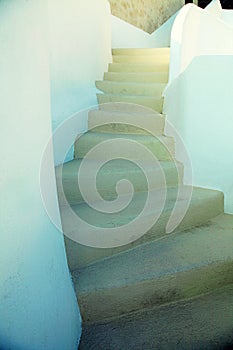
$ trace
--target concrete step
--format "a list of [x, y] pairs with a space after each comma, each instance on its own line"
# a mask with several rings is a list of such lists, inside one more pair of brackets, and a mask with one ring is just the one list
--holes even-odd
[[165, 71], [161, 72], [152, 72], [136, 73], [138, 72], [133, 73], [107, 72], [104, 73], [104, 80], [112, 81], [127, 82], [155, 83], [167, 83], [168, 81], [168, 71]]
[[132, 104], [139, 105], [150, 108], [159, 113], [162, 113], [163, 105], [163, 97], [150, 96], [136, 95], [130, 95], [110, 94], [97, 94], [98, 103], [101, 105], [102, 104], [113, 102], [120, 102]]
[[164, 90], [166, 86], [166, 84], [162, 83], [143, 83], [125, 82], [103, 81], [96, 81], [96, 87], [100, 90], [106, 93], [113, 94], [134, 95], [139, 95], [156, 96], [161, 97]]
[[167, 62], [166, 63], [168, 64], [170, 60], [170, 55], [166, 53], [165, 54], [147, 55], [127, 55], [129, 54], [123, 55], [113, 55], [113, 62], [116, 63], [155, 63], [159, 64]]
[[115, 55], [154, 55], [158, 55], [169, 54], [170, 52], [170, 48], [168, 47], [163, 47], [161, 48], [116, 48], [112, 49], [112, 54]]
[[99, 105], [99, 110], [109, 112], [117, 112], [134, 114], [135, 113], [140, 114], [140, 112], [143, 116], [147, 114], [152, 114], [156, 113], [157, 114], [162, 114], [149, 107], [138, 104], [125, 102], [107, 102]]
[[[61, 208], [61, 213], [63, 228], [66, 236], [70, 238], [65, 238], [66, 243], [67, 255], [71, 271], [78, 267], [86, 265], [98, 260], [129, 250], [146, 242], [151, 242], [160, 238], [166, 236], [166, 226], [176, 203], [180, 206], [176, 212], [177, 216], [183, 213], [187, 203], [185, 196], [179, 199], [177, 197], [177, 188], [168, 188], [166, 200], [163, 210], [157, 222], [140, 238], [132, 242], [122, 246], [110, 248], [96, 248], [79, 244], [70, 239], [71, 232], [79, 236], [80, 228], [70, 216], [69, 212], [65, 207]], [[147, 197], [147, 193], [143, 192], [136, 193], [128, 207], [121, 211], [114, 214], [99, 212], [91, 208], [85, 203], [71, 207], [75, 213], [85, 221], [96, 227], [118, 227], [129, 223], [140, 215], [140, 220], [143, 225], [155, 218], [158, 213], [157, 208], [161, 206], [160, 200], [161, 198], [161, 190], [155, 190], [156, 200], [151, 208], [141, 215]], [[194, 188], [192, 194], [191, 202], [183, 219], [176, 231], [185, 230], [204, 223], [223, 212], [223, 193], [216, 191], [198, 188]], [[185, 187], [189, 192], [191, 188]]]
[[233, 275], [232, 271], [233, 265], [233, 215], [222, 215], [213, 219], [206, 225], [173, 235], [157, 242], [152, 242], [137, 247], [131, 250], [103, 260], [78, 270], [72, 271], [73, 279], [82, 316], [84, 322], [97, 322], [146, 308], [150, 308], [162, 304], [192, 297], [209, 292], [219, 287], [233, 283]]
[[178, 350], [228, 350], [232, 349], [233, 341], [233, 334], [232, 330], [233, 324], [233, 285], [216, 289], [210, 293], [194, 298], [164, 305], [157, 307], [146, 309], [103, 322], [98, 324], [84, 325], [79, 350], [93, 350], [100, 349], [123, 350], [153, 350], [157, 349], [162, 350], [169, 350], [173, 349]]
[[[128, 179], [134, 187], [134, 192], [145, 192], [148, 188], [147, 178], [141, 168], [134, 163], [123, 159], [114, 159], [102, 166], [98, 173], [96, 180], [96, 186], [99, 193], [105, 200], [112, 200], [116, 199], [116, 184], [123, 179]], [[66, 201], [68, 201], [70, 205], [75, 205], [84, 201], [79, 187], [78, 176], [80, 167], [82, 160], [78, 159], [79, 160], [73, 160], [60, 166], [56, 167], [56, 176], [59, 202], [60, 207], [66, 205]], [[161, 169], [166, 179], [166, 187], [174, 187], [182, 182], [183, 174], [183, 165], [180, 163], [176, 163], [167, 161], [156, 164], [144, 161], [141, 164], [144, 171], [146, 171], [147, 176], [151, 176], [154, 182], [150, 184], [152, 190], [159, 189], [164, 185], [163, 180], [160, 175]], [[92, 201], [95, 201], [95, 195], [89, 185], [89, 184], [93, 182], [93, 175], [95, 172], [98, 165], [98, 162], [94, 160], [88, 160], [88, 166], [89, 172], [82, 175], [82, 180], [86, 182], [85, 192]], [[129, 189], [125, 188], [125, 193], [129, 193]]]
[[110, 63], [108, 67], [108, 71], [111, 72], [125, 72], [132, 73], [139, 72], [143, 73], [144, 72], [159, 72], [163, 71], [168, 72], [169, 68], [169, 66], [168, 62], [164, 62], [158, 63], [155, 62], [153, 63]]
[[[164, 130], [165, 121], [165, 117], [161, 114], [151, 111], [148, 114], [148, 110], [137, 113], [129, 113], [118, 111], [111, 110], [107, 111], [98, 109], [90, 111], [88, 115], [88, 126], [92, 131], [99, 132], [117, 133], [130, 134], [145, 134], [162, 135]], [[143, 120], [143, 129], [136, 126], [141, 125], [142, 118]]]
[[[97, 147], [92, 154], [88, 155], [88, 159], [101, 159], [105, 160], [114, 158], [113, 155], [117, 146], [118, 152], [118, 157], [123, 157], [124, 152], [124, 156], [133, 161], [136, 160], [148, 160], [155, 161], [155, 157], [158, 160], [170, 160], [174, 158], [175, 154], [175, 146], [173, 137], [161, 136], [155, 136], [134, 134], [126, 135], [128, 134], [105, 133], [98, 133], [89, 131], [82, 135], [75, 141], [74, 150], [74, 155], [75, 159], [80, 158], [84, 158], [90, 150], [94, 149], [95, 146], [102, 144], [102, 146], [97, 149]], [[109, 142], [105, 147], [104, 142]]]

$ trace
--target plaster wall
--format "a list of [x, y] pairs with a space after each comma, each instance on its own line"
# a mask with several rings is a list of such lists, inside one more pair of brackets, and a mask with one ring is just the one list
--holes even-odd
[[221, 17], [222, 20], [226, 23], [231, 26], [233, 26], [233, 10], [222, 10]]
[[[223, 11], [222, 12], [220, 2], [215, 0], [204, 10], [192, 4], [186, 5], [179, 13], [174, 22], [171, 34], [171, 58], [169, 78], [169, 84], [186, 69], [194, 57], [202, 55], [217, 55], [221, 54], [224, 55], [233, 54], [233, 46], [232, 35], [233, 33], [232, 26], [222, 19]], [[229, 22], [230, 15], [228, 19]]]
[[[86, 110], [91, 107], [97, 105], [95, 80], [102, 80], [103, 74], [108, 68], [108, 63], [111, 62], [111, 47], [154, 47], [169, 46], [171, 30], [175, 15], [173, 16], [158, 29], [154, 33], [150, 34], [116, 17], [111, 15], [109, 2], [106, 0], [61, 0], [59, 3], [54, 0], [49, 0], [49, 35], [51, 84], [51, 100], [52, 122], [53, 131], [60, 129], [54, 138], [54, 147], [55, 165], [63, 163], [64, 148], [71, 136], [75, 139], [76, 135], [87, 131], [87, 114]], [[76, 115], [79, 111], [83, 111], [75, 118], [75, 127], [62, 127], [69, 117]], [[71, 147], [68, 152], [65, 159], [67, 161], [73, 159], [73, 147]]]
[[[51, 106], [53, 131], [64, 122], [72, 115], [79, 111], [90, 107], [97, 104], [95, 82], [95, 80], [101, 80], [111, 58], [111, 42], [110, 7], [107, 0], [49, 0], [49, 33], [51, 84]], [[64, 140], [67, 136], [64, 132], [61, 138], [56, 138], [54, 146], [55, 152], [55, 163], [59, 164], [63, 161], [61, 148]], [[87, 130], [87, 113], [81, 113], [79, 118], [76, 119], [76, 135]], [[71, 149], [67, 155], [66, 160], [73, 159], [73, 149]]]
[[[13, 1], [1, 0], [0, 5], [0, 79], [1, 102], [0, 108], [1, 120], [0, 141], [1, 163], [0, 186], [0, 264], [1, 268], [0, 281], [0, 349], [29, 350], [76, 349], [81, 330], [81, 323], [77, 303], [67, 265], [63, 237], [59, 230], [52, 224], [43, 206], [40, 190], [39, 176], [41, 158], [46, 144], [51, 134], [49, 57], [48, 50], [48, 32], [47, 1], [41, 0], [25, 1], [21, 0]], [[51, 147], [47, 155], [46, 172], [46, 183], [54, 213], [59, 220], [52, 151]]]
[[231, 160], [233, 151], [233, 143], [232, 139], [233, 129], [232, 111], [233, 91], [232, 85], [233, 77], [232, 67], [233, 63], [233, 55], [219, 55], [211, 56], [208, 55], [196, 57], [189, 66], [171, 85], [167, 91], [165, 97], [165, 105], [164, 109], [168, 119], [175, 127], [183, 139], [191, 158], [193, 173], [193, 185], [216, 189], [223, 191], [225, 195], [225, 211], [228, 213], [233, 213], [233, 164]]
[[177, 14], [177, 13], [172, 16], [163, 24], [156, 30], [150, 34], [138, 28], [133, 25], [126, 22], [115, 16], [111, 16], [111, 27], [112, 35], [111, 39], [113, 48], [133, 48], [138, 47], [142, 48], [165, 47], [170, 47], [170, 39], [172, 27]]
[[206, 10], [202, 10], [191, 4], [185, 6], [180, 12], [176, 19], [172, 30], [171, 43], [171, 54], [170, 81], [164, 93], [165, 98], [164, 111], [184, 140], [192, 161], [194, 185], [218, 189], [225, 193], [225, 211], [233, 214], [233, 182], [232, 177], [233, 167], [230, 161], [233, 150], [232, 134], [233, 130], [232, 111], [233, 89], [232, 85], [233, 45], [232, 40], [233, 28], [222, 19], [222, 12], [219, 1], [214, 0]]
[[141, 29], [146, 32], [151, 33], [153, 32], [166, 21], [175, 13], [185, 4], [185, 0], [166, 0], [162, 1], [158, 0], [109, 0], [111, 7], [111, 11], [113, 15]]

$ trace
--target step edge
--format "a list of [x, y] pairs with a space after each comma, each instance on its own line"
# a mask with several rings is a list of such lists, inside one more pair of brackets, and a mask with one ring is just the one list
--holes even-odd
[[[206, 294], [220, 287], [224, 287], [233, 284], [233, 279], [229, 273], [233, 265], [233, 259], [232, 259], [220, 260], [209, 264], [203, 265], [196, 269], [191, 269], [187, 270], [163, 277], [158, 278], [136, 284], [138, 287], [144, 290], [143, 296], [137, 306], [137, 294], [135, 285], [131, 285], [110, 290], [97, 290], [90, 293], [80, 293], [77, 285], [75, 288], [80, 305], [82, 315], [84, 316], [84, 323], [103, 322], [109, 318], [109, 311], [111, 311], [111, 316], [114, 312], [114, 318], [142, 310], [161, 306], [172, 302], [173, 303], [199, 296], [203, 294]], [[111, 305], [111, 291], [117, 293], [122, 290], [126, 291], [126, 288], [129, 296], [124, 299], [119, 296], [115, 301], [118, 307], [114, 306], [107, 309], [106, 311], [98, 305], [98, 298], [101, 302], [101, 296], [105, 295], [105, 305]], [[198, 291], [195, 290], [195, 275], [201, 277], [201, 282], [207, 274], [211, 274], [217, 277], [212, 281], [205, 281], [198, 285]], [[97, 307], [93, 316], [91, 314], [91, 309], [88, 309], [86, 301], [89, 300], [89, 308], [95, 299], [95, 304]], [[123, 306], [124, 312], [118, 309], [120, 303]], [[171, 276], [176, 276], [176, 278], [171, 279]], [[90, 312], [85, 315], [86, 310]], [[153, 287], [153, 291], [148, 290]], [[110, 303], [106, 303], [109, 298]], [[132, 306], [130, 305], [130, 301], [132, 301]], [[225, 273], [221, 273], [223, 269]], [[224, 280], [225, 284], [221, 284]], [[156, 295], [156, 291], [159, 293]]]

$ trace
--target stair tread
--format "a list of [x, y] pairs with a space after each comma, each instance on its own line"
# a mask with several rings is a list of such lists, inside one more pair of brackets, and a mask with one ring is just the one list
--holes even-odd
[[106, 94], [97, 94], [97, 98], [99, 103], [99, 110], [104, 111], [112, 112], [112, 111], [116, 112], [139, 113], [143, 113], [143, 115], [146, 113], [152, 114], [150, 113], [162, 114], [162, 107], [163, 99], [146, 99], [148, 100], [143, 99], [141, 100], [140, 96], [129, 96], [123, 95], [113, 96], [115, 95], [109, 96]]
[[[139, 167], [131, 162], [128, 162], [123, 159], [115, 159], [110, 163], [103, 168], [103, 172], [106, 172], [106, 174], [114, 172], [121, 174], [133, 172], [140, 171]], [[73, 177], [77, 180], [77, 172], [81, 163], [82, 163], [83, 159], [74, 159], [70, 161], [56, 167], [56, 173], [63, 171], [63, 178], [71, 179]], [[165, 171], [169, 169], [174, 167], [174, 161], [160, 161], [159, 164], [153, 164], [145, 159], [140, 162], [145, 165], [148, 169], [151, 169], [151, 171], [155, 171], [157, 168], [162, 167]], [[93, 163], [93, 167], [100, 163], [96, 159], [91, 159], [87, 162]], [[177, 166], [183, 166], [181, 162], [176, 161]], [[93, 175], [87, 174], [87, 177]]]
[[[76, 266], [84, 265], [118, 253], [124, 251], [131, 249], [136, 246], [159, 238], [165, 235], [165, 228], [175, 204], [177, 196], [177, 188], [168, 187], [167, 190], [167, 198], [162, 213], [157, 221], [152, 228], [148, 231], [140, 238], [129, 244], [114, 248], [99, 249], [88, 247], [76, 246], [71, 243], [69, 249], [73, 252], [71, 261], [72, 269]], [[215, 216], [223, 212], [223, 195], [220, 191], [209, 190], [198, 188], [193, 189], [191, 204], [189, 204], [189, 208], [177, 230], [185, 230], [191, 227], [202, 224]], [[143, 192], [137, 192], [127, 208], [115, 214], [109, 214], [100, 212], [90, 209], [88, 205], [84, 203], [72, 207], [73, 211], [85, 221], [90, 222], [91, 225], [99, 227], [116, 227], [127, 224], [140, 214], [145, 204], [147, 193]], [[78, 227], [76, 228], [72, 220], [69, 222], [65, 206], [61, 211], [61, 213], [64, 231], [69, 238], [69, 232], [78, 231]], [[155, 203], [143, 214], [141, 214], [141, 224], [153, 221], [158, 212], [156, 208], [159, 206]], [[178, 201], [178, 213], [184, 213], [188, 201], [184, 199]], [[160, 188], [154, 191], [156, 197], [156, 202], [160, 205], [161, 194], [163, 194]], [[79, 255], [78, 265], [75, 256]], [[120, 200], [125, 198], [120, 197]]]
[[129, 58], [135, 59], [136, 62], [138, 58], [139, 59], [149, 59], [147, 58], [157, 59], [162, 57], [169, 58], [170, 56], [170, 52], [153, 53], [149, 54], [149, 55], [143, 52], [140, 53], [136, 55], [132, 53], [120, 52], [119, 53], [115, 53], [113, 54], [113, 58], [119, 57], [126, 58], [126, 57]]
[[[175, 150], [175, 143], [173, 138], [169, 136], [160, 135], [156, 136], [152, 136], [149, 134], [132, 134], [116, 133], [102, 132], [88, 131], [75, 141], [75, 158], [82, 158], [94, 147], [101, 144], [103, 141], [109, 142], [107, 148], [103, 143], [101, 148], [95, 149], [89, 157], [91, 158], [95, 156], [99, 159], [102, 158], [111, 157], [112, 151], [116, 146], [116, 142], [115, 145], [111, 141], [117, 140], [115, 141], [118, 142], [117, 148], [121, 149], [121, 153], [124, 152], [126, 156], [133, 160], [134, 159], [144, 159], [145, 156], [147, 160], [148, 159], [152, 159], [152, 154], [156, 156], [158, 160], [170, 160], [174, 158]], [[136, 148], [138, 145], [137, 152], [134, 152], [133, 145], [133, 141]], [[116, 141], [121, 139], [124, 140], [124, 145], [118, 141]], [[142, 147], [138, 146], [142, 145]]]
[[129, 86], [135, 86], [142, 87], [140, 86], [151, 87], [156, 87], [160, 86], [164, 87], [168, 84], [164, 83], [156, 82], [126, 82], [114, 81], [104, 80], [100, 80], [95, 82], [98, 84], [103, 84], [116, 86], [123, 85], [131, 87]]
[[[134, 187], [134, 192], [142, 192], [147, 190], [148, 186], [145, 175], [141, 168], [134, 163], [123, 159], [115, 159], [102, 166], [98, 173], [96, 181], [96, 185], [100, 195], [106, 200], [113, 200], [116, 196], [116, 186], [117, 182], [123, 179], [128, 179]], [[67, 201], [72, 205], [73, 205], [83, 202], [84, 200], [81, 194], [79, 185], [77, 181], [80, 167], [82, 164], [82, 159], [76, 159], [78, 160], [73, 160], [61, 166], [56, 167], [56, 177], [60, 207], [66, 205]], [[145, 160], [141, 162], [142, 168], [154, 179], [150, 186], [151, 189], [158, 189], [164, 185], [163, 180], [160, 175], [162, 170], [166, 180], [166, 187], [172, 187], [176, 186], [182, 181], [183, 175], [183, 166], [180, 162], [162, 161], [157, 164]], [[93, 182], [93, 173], [99, 164], [96, 160], [87, 160], [90, 171], [85, 176], [85, 182]], [[89, 198], [95, 198], [95, 197], [91, 189], [89, 191], [89, 186], [86, 186], [86, 194], [88, 191]]]
[[155, 62], [152, 63], [148, 62], [137, 62], [133, 63], [127, 62], [117, 62], [109, 63], [109, 66], [112, 67], [121, 67], [119, 66], [126, 67], [138, 67], [140, 68], [144, 66], [154, 68], [152, 67], [163, 66], [161, 67], [166, 66], [168, 68], [170, 63], [166, 62], [159, 63], [155, 61]]
[[120, 54], [139, 55], [143, 54], [144, 55], [154, 55], [159, 54], [170, 53], [170, 47], [163, 47], [161, 48], [113, 48], [112, 50], [112, 54], [115, 55]]
[[[105, 132], [105, 133], [98, 132], [92, 131], [87, 131], [87, 132], [80, 136], [80, 139], [84, 138], [88, 138], [92, 141], [95, 139], [101, 141], [101, 140], [118, 139], [118, 138], [134, 140], [135, 141], [148, 143], [151, 142], [166, 142], [166, 140], [172, 140], [174, 139], [170, 136], [162, 135], [155, 136], [151, 135], [135, 134], [126, 134]], [[76, 141], [79, 142], [79, 139]]]
[[140, 55], [135, 55], [123, 54], [113, 55], [113, 62], [116, 63], [133, 63], [131, 64], [140, 63], [166, 63], [164, 62], [168, 63], [170, 59], [170, 57], [169, 53], [160, 53], [162, 54]]
[[155, 111], [145, 109], [140, 112], [131, 113], [128, 111], [104, 110], [99, 109], [90, 111], [88, 117], [88, 124], [89, 130], [100, 132], [138, 134], [145, 134], [162, 135], [164, 132], [165, 120], [165, 116]]
[[143, 117], [144, 119], [143, 113], [146, 113], [146, 117], [153, 119], [154, 118], [158, 117], [165, 118], [164, 114], [162, 114], [153, 110], [144, 108], [139, 112], [120, 111], [112, 110], [102, 110], [98, 109], [92, 110], [89, 112], [89, 116], [93, 114], [94, 114], [95, 117], [98, 114], [102, 114], [106, 116], [107, 117], [115, 117], [116, 119], [116, 121], [118, 121], [117, 117], [120, 117], [121, 120], [124, 116], [133, 118], [132, 119], [132, 122], [136, 115], [136, 117]]
[[167, 276], [219, 262], [222, 262], [233, 259], [233, 216], [225, 214], [221, 215], [211, 220], [208, 225], [197, 227], [185, 232], [177, 233], [161, 240], [143, 244], [125, 252], [120, 253], [112, 257], [109, 257], [73, 272], [74, 281], [78, 289], [79, 294], [98, 290], [118, 288], [131, 284], [141, 283], [146, 280], [157, 279], [163, 276]]
[[[138, 95], [120, 94], [100, 93], [96, 93], [97, 97], [100, 107], [100, 109], [105, 108], [104, 104], [107, 103], [107, 104], [113, 102], [119, 102], [131, 104], [135, 105], [137, 108], [137, 105], [142, 106], [153, 109], [153, 110], [159, 112], [157, 113], [162, 113], [163, 105], [163, 97], [161, 96], [156, 96]], [[109, 109], [109, 106], [106, 107]]]
[[106, 72], [104, 73], [104, 77], [105, 81], [109, 81], [134, 82], [160, 82], [167, 83], [168, 79], [168, 72], [164, 71], [162, 72], [143, 72], [145, 73], [137, 72]]
[[233, 340], [232, 325], [233, 303], [233, 285], [229, 285], [193, 299], [189, 300], [184, 300], [149, 309], [145, 309], [105, 321], [98, 324], [90, 325], [84, 325], [79, 350], [109, 349], [114, 350], [142, 350], [140, 349], [153, 350], [157, 349], [164, 350], [172, 349], [181, 350], [195, 350], [232, 349]]
[[140, 94], [142, 95], [130, 94], [121, 94], [105, 93], [97, 93], [97, 96], [101, 96], [118, 97], [125, 97], [138, 99], [153, 100], [159, 100], [164, 99], [160, 96], [155, 96]]
[[141, 67], [142, 66], [147, 66], [151, 67], [163, 65], [165, 66], [169, 66], [169, 64], [170, 63], [166, 62], [159, 63], [155, 61], [156, 62], [134, 62], [136, 63], [130, 62], [117, 62], [109, 63], [110, 66], [135, 66], [133, 65]]
[[168, 71], [169, 67], [169, 63], [167, 62], [158, 63], [154, 62], [156, 63], [110, 63], [108, 67], [109, 67], [109, 72], [149, 72]]
[[97, 88], [105, 93], [110, 94], [114, 94], [135, 95], [144, 96], [144, 95], [161, 97], [164, 90], [166, 86], [166, 84], [162, 83], [144, 83], [117, 82], [107, 81], [103, 80], [105, 81], [96, 81], [96, 86]]
[[160, 140], [173, 139], [171, 136], [161, 135], [157, 136], [149, 135], [133, 134], [127, 135], [119, 133], [103, 133], [91, 131], [88, 131], [85, 133], [81, 135], [80, 138], [84, 137], [88, 137], [100, 139], [119, 138], [123, 138], [137, 140], [154, 140], [159, 142]]

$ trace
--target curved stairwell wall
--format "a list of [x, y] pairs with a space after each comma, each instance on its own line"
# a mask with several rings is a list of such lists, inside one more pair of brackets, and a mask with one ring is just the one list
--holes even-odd
[[[102, 79], [104, 71], [107, 71], [107, 66], [111, 59], [111, 47], [162, 47], [170, 45], [170, 37], [172, 25], [176, 15], [173, 16], [152, 34], [149, 34], [138, 28], [112, 15], [111, 14], [108, 0], [81, 0], [77, 1], [73, 0], [56, 2], [53, 0], [49, 0], [49, 12], [50, 20], [49, 24], [50, 52], [51, 92], [51, 100], [52, 122], [53, 130], [55, 130], [72, 115], [93, 105], [97, 105], [95, 81]], [[63, 163], [63, 145], [66, 134], [63, 133], [61, 137], [54, 139], [54, 145], [55, 165]], [[80, 115], [73, 131], [74, 140], [78, 133], [84, 133], [87, 129], [87, 113], [83, 112]], [[73, 147], [67, 155], [66, 161], [73, 159]]]
[[[103, 73], [107, 69], [107, 65], [111, 59], [111, 48], [110, 7], [107, 0], [62, 0], [58, 2], [53, 0], [49, 0], [50, 32], [50, 61], [51, 83], [51, 105], [53, 129], [54, 130], [72, 115], [81, 110], [97, 104], [95, 82], [98, 79], [102, 79]], [[66, 136], [63, 132], [62, 139], [54, 139], [55, 161], [56, 164], [63, 162], [62, 155], [62, 144]], [[87, 116], [84, 112], [76, 122], [76, 130], [74, 134], [74, 139], [77, 133], [87, 130]], [[66, 160], [73, 159], [73, 149], [68, 154]]]
[[[174, 23], [171, 34], [171, 57], [169, 79], [169, 84], [181, 73], [188, 67], [194, 57], [204, 55], [233, 55], [232, 26], [223, 21], [225, 14], [225, 12], [221, 10], [219, 1], [214, 1], [204, 10], [203, 10], [192, 4], [186, 5], [179, 13]], [[230, 17], [228, 14], [228, 23]]]
[[[232, 83], [233, 79], [232, 67], [233, 63], [233, 45], [232, 40], [233, 28], [222, 21], [221, 10], [216, 6], [214, 11], [202, 10], [193, 5], [188, 4], [179, 14], [173, 28], [171, 50], [171, 59], [172, 65], [170, 73], [170, 83], [164, 92], [165, 100], [164, 110], [168, 117], [183, 138], [192, 159], [193, 167], [194, 185], [209, 187], [222, 190], [225, 195], [225, 212], [233, 213], [233, 165], [231, 161], [233, 149], [232, 135], [233, 129], [232, 111], [233, 89]], [[218, 1], [214, 1], [211, 5], [218, 5]]]
[[[1, 120], [1, 136], [0, 215], [0, 264], [1, 268], [0, 285], [0, 349], [47, 350], [77, 349], [77, 344], [81, 331], [81, 320], [67, 264], [63, 237], [59, 230], [52, 224], [43, 206], [40, 190], [39, 177], [41, 159], [46, 143], [51, 134], [49, 58], [47, 38], [48, 34], [47, 1], [11, 1], [0, 1], [0, 46], [1, 56], [0, 60]], [[55, 215], [59, 217], [52, 150], [49, 149], [45, 175], [51, 204]]]

